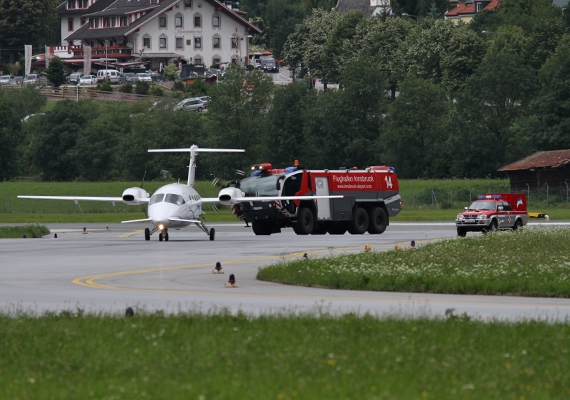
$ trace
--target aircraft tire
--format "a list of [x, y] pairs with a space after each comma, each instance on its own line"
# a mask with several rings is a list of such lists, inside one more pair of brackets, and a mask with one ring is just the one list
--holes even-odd
[[160, 233], [159, 234], [159, 241], [163, 241], [163, 236], [162, 232]]
[[150, 230], [149, 228], [145, 228], [145, 240], [148, 241], [150, 240]]
[[213, 228], [211, 229], [210, 229], [209, 233], [209, 237], [210, 241], [214, 241], [215, 239], [215, 229]]
[[165, 241], [169, 241], [169, 234], [167, 233], [164, 234], [164, 239]]

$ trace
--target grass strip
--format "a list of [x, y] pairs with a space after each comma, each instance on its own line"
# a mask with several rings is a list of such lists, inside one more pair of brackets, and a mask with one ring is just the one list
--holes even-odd
[[289, 262], [282, 261], [258, 271], [258, 279], [286, 284], [357, 290], [388, 291], [494, 295], [498, 294], [545, 297], [570, 297], [570, 256], [567, 245], [570, 241], [570, 228], [529, 228], [516, 232], [500, 232], [474, 237], [444, 240], [415, 248], [382, 252], [374, 251], [315, 259], [302, 259]]
[[17, 226], [7, 227], [0, 227], [0, 238], [21, 238], [25, 235], [27, 239], [28, 238], [39, 238], [45, 235], [50, 233], [49, 229], [43, 226], [36, 224], [34, 225]]
[[561, 399], [570, 397], [570, 327], [567, 323], [476, 321], [450, 313], [448, 319], [398, 319], [348, 315], [336, 318], [325, 314], [252, 317], [219, 314], [162, 316], [158, 314], [126, 318], [107, 316], [85, 316], [63, 311], [58, 315], [31, 317], [0, 316], [0, 399], [73, 399], [84, 398], [107, 399], [326, 399]]

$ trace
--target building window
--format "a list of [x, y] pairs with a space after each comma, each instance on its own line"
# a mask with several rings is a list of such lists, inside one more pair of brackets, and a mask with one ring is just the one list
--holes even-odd
[[199, 57], [195, 57], [195, 65], [201, 65], [202, 63], [202, 59]]
[[111, 24], [111, 26], [114, 27], [117, 25], [117, 19], [116, 17], [112, 17], [110, 18]]
[[476, 11], [479, 12], [481, 11], [482, 7], [482, 3], [478, 2], [477, 4], [476, 2]]
[[219, 28], [220, 26], [220, 17], [216, 15], [215, 14], [212, 18], [212, 24], [214, 28]]
[[194, 16], [194, 27], [199, 27], [203, 26], [201, 24], [201, 16]]
[[85, 24], [87, 20], [86, 17], [81, 17], [80, 20], [80, 24], [81, 26]]
[[183, 38], [179, 37], [177, 37], [176, 40], [176, 48], [178, 49], [182, 49], [183, 47]]
[[191, 8], [192, 6], [192, 0], [184, 0], [184, 7], [187, 8]]
[[189, 46], [191, 45], [191, 40], [189, 39], [186, 40], [186, 45]]
[[166, 28], [167, 26], [167, 18], [165, 16], [161, 16], [160, 18], [159, 16], [159, 28]]
[[68, 0], [67, 3], [67, 9], [75, 9], [76, 7], [76, 5], [75, 0]]
[[103, 18], [103, 27], [109, 27], [110, 25], [110, 18]]
[[232, 49], [236, 49], [237, 47], [237, 37], [231, 37], [231, 47]]
[[151, 48], [151, 41], [150, 37], [146, 37], [144, 38], [143, 39], [143, 47], [147, 47], [145, 48], [149, 49]]
[[161, 37], [159, 40], [159, 45], [160, 49], [166, 49], [167, 47], [167, 38], [165, 37]]
[[220, 49], [221, 45], [220, 47], [220, 37], [213, 37], [213, 48], [216, 49]]
[[68, 31], [73, 31], [74, 29], [74, 19], [72, 18], [68, 18]]
[[217, 65], [221, 63], [221, 59], [217, 57], [214, 57], [212, 61], [212, 64]]
[[175, 27], [178, 28], [183, 28], [183, 20], [182, 16], [176, 16], [175, 19]]
[[202, 47], [201, 37], [195, 37], [194, 40], [194, 48], [197, 49], [201, 49]]

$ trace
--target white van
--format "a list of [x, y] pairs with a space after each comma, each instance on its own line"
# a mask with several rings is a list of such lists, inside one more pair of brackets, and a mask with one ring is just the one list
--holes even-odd
[[112, 84], [116, 84], [121, 83], [122, 77], [120, 73], [116, 70], [112, 70], [106, 69], [108, 70], [99, 70], [97, 73], [97, 82], [101, 83], [102, 82], [106, 79], [108, 79]]

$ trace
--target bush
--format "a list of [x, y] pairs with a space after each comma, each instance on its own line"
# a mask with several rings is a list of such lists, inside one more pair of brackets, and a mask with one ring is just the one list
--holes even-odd
[[107, 80], [106, 80], [101, 83], [98, 84], [97, 87], [98, 90], [103, 91], [112, 92], [113, 90], [113, 89], [109, 81]]
[[176, 81], [173, 86], [173, 91], [177, 91], [184, 92], [185, 90], [185, 83], [181, 81]]
[[194, 96], [202, 96], [207, 95], [208, 86], [207, 88], [207, 86], [202, 79], [197, 79], [192, 84], [187, 86], [186, 88], [186, 92]]
[[156, 96], [164, 96], [164, 91], [162, 87], [158, 85], [153, 85], [150, 90], [150, 94]]
[[127, 93], [132, 93], [133, 87], [134, 86], [130, 83], [125, 83], [127, 84], [122, 85], [119, 90], [122, 92]]
[[147, 95], [149, 91], [150, 87], [150, 83], [148, 82], [137, 82], [136, 84], [135, 91], [137, 94], [142, 95]]

